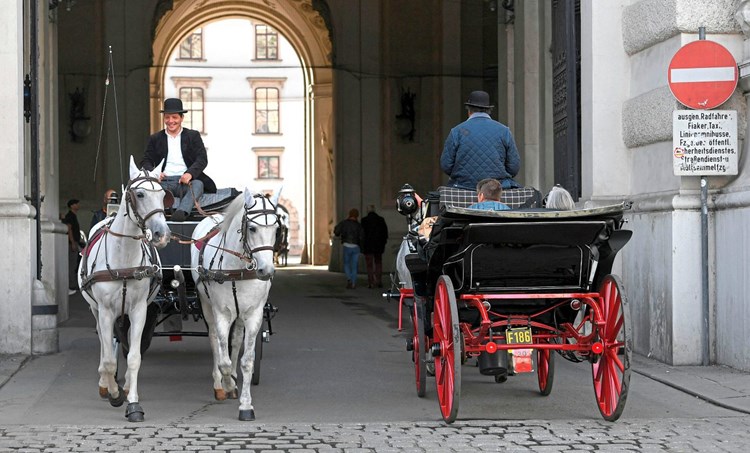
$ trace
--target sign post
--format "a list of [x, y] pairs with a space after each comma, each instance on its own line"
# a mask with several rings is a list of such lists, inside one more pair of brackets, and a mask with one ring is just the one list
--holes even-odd
[[736, 111], [706, 111], [724, 104], [734, 92], [738, 81], [738, 66], [732, 54], [720, 44], [705, 39], [705, 27], [699, 27], [699, 40], [687, 44], [676, 52], [670, 63], [668, 71], [668, 81], [670, 89], [677, 100], [693, 110], [678, 110], [673, 113], [673, 170], [675, 175], [689, 175], [700, 176], [701, 200], [702, 288], [703, 328], [702, 343], [703, 365], [708, 365], [710, 360], [709, 284], [708, 263], [708, 175], [737, 175], [737, 124]]

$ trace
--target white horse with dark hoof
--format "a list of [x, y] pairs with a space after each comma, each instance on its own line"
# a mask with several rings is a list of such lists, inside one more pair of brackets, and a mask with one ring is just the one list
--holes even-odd
[[117, 363], [113, 341], [114, 325], [117, 319], [126, 316], [130, 319], [129, 345], [140, 345], [146, 317], [148, 303], [156, 294], [160, 285], [161, 273], [157, 249], [166, 246], [170, 240], [171, 234], [164, 215], [164, 204], [171, 206], [171, 194], [164, 191], [160, 183], [158, 171], [151, 172], [137, 169], [131, 155], [130, 162], [130, 180], [125, 190], [116, 216], [109, 218], [97, 225], [89, 237], [89, 243], [83, 252], [78, 274], [78, 281], [83, 296], [87, 301], [96, 320], [96, 326], [100, 341], [99, 388], [100, 397], [109, 399], [111, 406], [120, 407], [127, 398], [126, 418], [132, 422], [144, 421], [144, 412], [139, 403], [137, 381], [141, 360], [140, 347], [131, 347], [127, 356], [127, 368], [124, 386], [120, 387], [116, 380]]
[[[208, 334], [214, 358], [212, 377], [215, 399], [220, 400], [237, 397], [237, 383], [232, 374], [238, 365], [230, 357], [230, 332], [232, 324], [237, 321], [235, 332], [241, 332], [244, 325], [244, 335], [235, 335], [243, 340], [244, 351], [239, 361], [243, 382], [240, 394], [239, 420], [250, 421], [255, 419], [250, 383], [254, 368], [255, 345], [264, 317], [264, 308], [271, 286], [271, 280], [274, 274], [273, 252], [279, 220], [276, 208], [280, 190], [270, 197], [246, 188], [227, 208], [224, 214], [219, 214], [203, 219], [196, 227], [193, 234], [194, 244], [191, 248], [193, 276], [208, 326]], [[237, 351], [242, 346], [233, 344]]]

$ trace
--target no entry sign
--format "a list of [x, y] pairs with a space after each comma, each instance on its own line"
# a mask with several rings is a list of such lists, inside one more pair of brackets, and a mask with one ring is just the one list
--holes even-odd
[[716, 42], [705, 40], [698, 40], [687, 44], [676, 52], [670, 63], [668, 74], [669, 86], [676, 99], [686, 106], [695, 109], [712, 109], [724, 103], [731, 96], [735, 89], [738, 81], [738, 69], [736, 61], [730, 52], [724, 47]]

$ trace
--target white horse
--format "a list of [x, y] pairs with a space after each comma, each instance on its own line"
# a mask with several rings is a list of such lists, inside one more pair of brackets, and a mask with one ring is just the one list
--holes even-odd
[[251, 397], [250, 382], [254, 369], [255, 345], [257, 334], [262, 324], [265, 304], [268, 296], [274, 271], [273, 250], [279, 221], [276, 208], [280, 190], [270, 198], [246, 188], [228, 207], [225, 213], [205, 218], [196, 227], [193, 234], [194, 244], [191, 249], [193, 276], [208, 326], [209, 338], [214, 358], [212, 377], [215, 398], [220, 401], [230, 397], [236, 398], [237, 386], [232, 374], [238, 365], [230, 359], [229, 342], [230, 329], [235, 321], [245, 326], [244, 349], [240, 364], [244, 384], [240, 396], [239, 419], [244, 421], [255, 420], [255, 415]]
[[[170, 242], [171, 234], [164, 215], [164, 206], [171, 194], [164, 191], [159, 181], [159, 174], [138, 169], [130, 156], [130, 180], [125, 190], [116, 216], [107, 220], [97, 234], [93, 230], [79, 267], [78, 280], [82, 294], [89, 304], [95, 319], [100, 342], [99, 393], [102, 398], [109, 398], [111, 404], [116, 407], [121, 406], [126, 396], [128, 400], [126, 416], [130, 422], [144, 421], [144, 412], [138, 401], [137, 379], [141, 361], [140, 345], [149, 301], [155, 296], [161, 276], [156, 248], [162, 248]], [[124, 387], [119, 387], [115, 376], [117, 365], [113, 344], [113, 329], [116, 317], [128, 315], [130, 321], [129, 344], [134, 346], [129, 349]]]

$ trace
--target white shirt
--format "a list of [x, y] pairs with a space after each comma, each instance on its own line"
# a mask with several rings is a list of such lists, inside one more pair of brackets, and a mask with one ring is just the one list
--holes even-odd
[[183, 130], [182, 127], [176, 137], [173, 137], [165, 131], [167, 138], [168, 147], [167, 160], [164, 170], [164, 173], [168, 176], [181, 176], [186, 172], [187, 168], [182, 155], [181, 148], [181, 135]]

